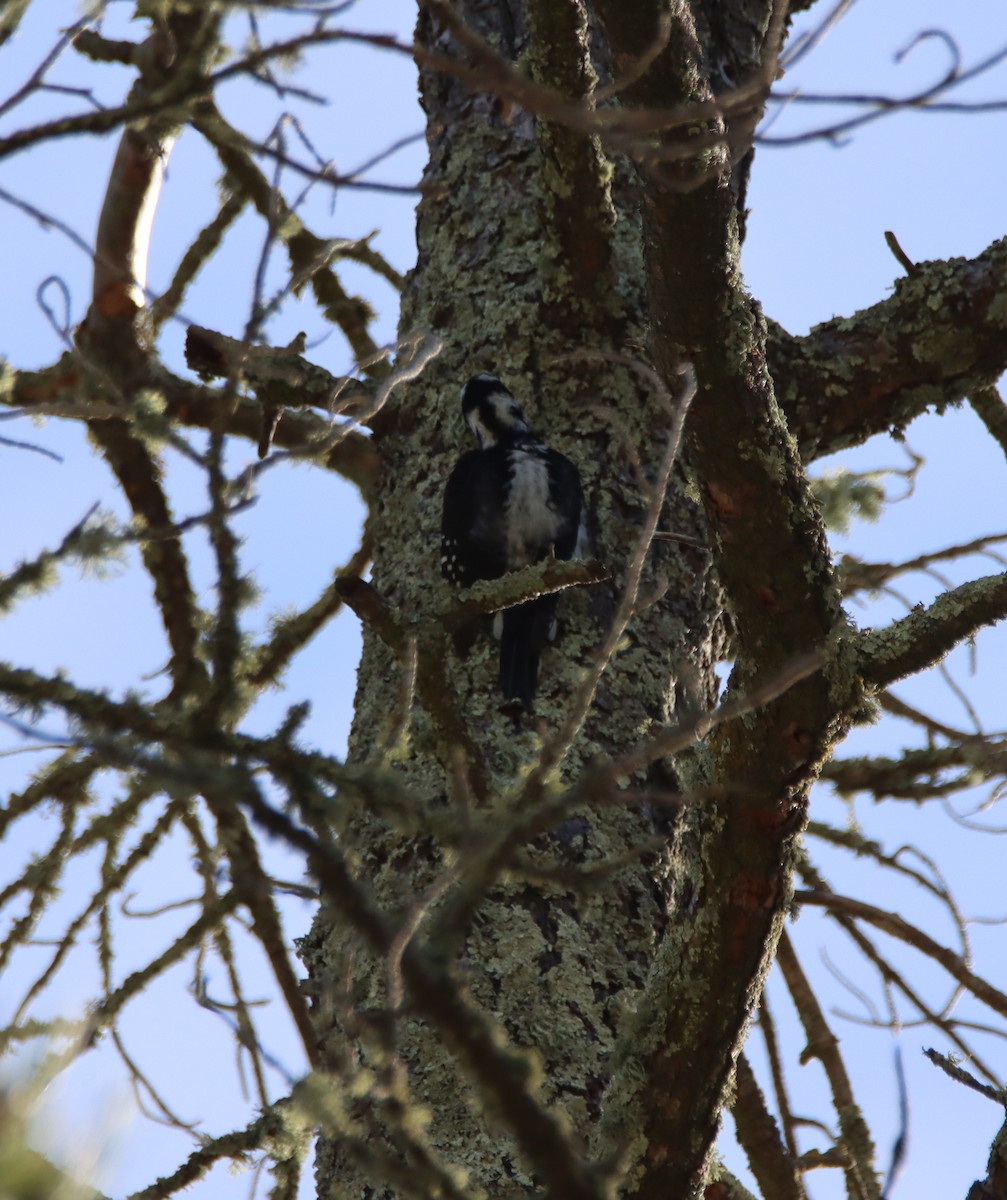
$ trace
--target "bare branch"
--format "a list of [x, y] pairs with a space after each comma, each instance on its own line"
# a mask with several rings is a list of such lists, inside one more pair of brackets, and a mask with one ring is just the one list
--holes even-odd
[[778, 1127], [767, 1107], [760, 1088], [746, 1057], [743, 1052], [738, 1058], [735, 1083], [736, 1092], [732, 1108], [738, 1139], [766, 1200], [805, 1200], [806, 1194], [794, 1163], [782, 1141]]
[[207, 100], [200, 107], [192, 123], [213, 147], [225, 168], [243, 193], [248, 196], [260, 215], [273, 223], [287, 250], [293, 275], [302, 284], [309, 283], [327, 318], [339, 326], [359, 361], [369, 360], [377, 355], [378, 347], [367, 328], [374, 314], [365, 302], [346, 293], [336, 273], [329, 264], [339, 253], [340, 243], [319, 238], [306, 229], [300, 219], [275, 190], [253, 161], [245, 138], [228, 124], [212, 101]]
[[849, 897], [840, 896], [832, 892], [810, 891], [797, 891], [794, 896], [797, 902], [821, 907], [831, 912], [862, 919], [918, 950], [936, 962], [978, 999], [1002, 1016], [1007, 1016], [1007, 996], [984, 979], [974, 974], [960, 956], [940, 945], [920, 929], [912, 925], [902, 917]]
[[860, 1106], [856, 1103], [837, 1039], [829, 1027], [785, 931], [779, 941], [777, 959], [807, 1037], [807, 1045], [802, 1055], [802, 1062], [814, 1056], [821, 1062], [829, 1082], [835, 1111], [840, 1127], [843, 1145], [849, 1157], [848, 1173], [851, 1177], [850, 1193], [878, 1200], [881, 1194], [881, 1185], [876, 1173], [874, 1145]]
[[1006, 1099], [1003, 1088], [994, 1088], [982, 1083], [966, 1071], [950, 1057], [930, 1048], [926, 1048], [923, 1052], [927, 1058], [947, 1074], [952, 1079], [998, 1103], [1004, 1104]]
[[923, 113], [972, 112], [996, 112], [1007, 108], [1007, 99], [967, 101], [945, 100], [946, 96], [963, 85], [991, 72], [1007, 58], [1007, 47], [999, 49], [966, 70], [961, 70], [961, 52], [955, 39], [944, 29], [927, 29], [917, 34], [909, 44], [895, 55], [895, 62], [902, 62], [916, 46], [928, 41], [939, 41], [949, 52], [949, 63], [943, 74], [927, 87], [903, 97], [881, 94], [821, 94], [799, 89], [788, 91], [773, 90], [768, 99], [784, 108], [799, 105], [845, 106], [860, 110], [852, 116], [790, 135], [761, 134], [757, 140], [761, 145], [790, 146], [816, 140], [825, 140], [839, 145], [853, 131], [895, 112], [910, 110]]

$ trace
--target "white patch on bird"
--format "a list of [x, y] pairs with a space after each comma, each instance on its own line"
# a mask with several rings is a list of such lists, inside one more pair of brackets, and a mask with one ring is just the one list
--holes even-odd
[[515, 448], [510, 452], [509, 461], [512, 481], [507, 500], [506, 526], [507, 534], [507, 563], [510, 570], [527, 565], [539, 559], [545, 549], [555, 540], [557, 522], [555, 513], [550, 503], [550, 481], [547, 463], [540, 451]]
[[458, 577], [458, 545], [455, 538], [442, 538], [440, 563], [442, 570], [452, 581]]
[[503, 433], [529, 433], [530, 427], [516, 399], [501, 386], [499, 390], [492, 393], [480, 404], [470, 410], [466, 419], [470, 429], [478, 440], [481, 447], [485, 448], [495, 445]]

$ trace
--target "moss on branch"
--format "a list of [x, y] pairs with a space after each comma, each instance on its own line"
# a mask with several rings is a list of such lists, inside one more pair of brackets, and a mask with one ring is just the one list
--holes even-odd
[[957, 645], [977, 632], [982, 626], [992, 624], [1007, 616], [1007, 572], [974, 580], [944, 592], [928, 607], [919, 606], [903, 618], [882, 629], [868, 631], [860, 636], [858, 649], [860, 669], [864, 682], [880, 689], [899, 679], [922, 670], [938, 662]]
[[891, 296], [868, 309], [815, 326], [807, 336], [795, 338], [774, 327], [767, 349], [779, 401], [806, 462], [863, 442], [875, 434], [903, 429], [912, 419], [928, 409], [939, 411], [993, 384], [1007, 366], [1007, 238], [996, 241], [974, 259], [959, 258], [918, 264], [915, 275], [897, 279]]

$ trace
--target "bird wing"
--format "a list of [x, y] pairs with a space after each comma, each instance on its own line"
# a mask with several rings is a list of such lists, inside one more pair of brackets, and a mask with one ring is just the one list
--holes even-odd
[[499, 455], [490, 450], [473, 450], [462, 456], [451, 473], [444, 492], [441, 533], [441, 570], [446, 579], [459, 586], [469, 587], [478, 579], [497, 578], [505, 572], [503, 531], [495, 529], [493, 513], [500, 511], [500, 501], [491, 504], [495, 491], [502, 487]]

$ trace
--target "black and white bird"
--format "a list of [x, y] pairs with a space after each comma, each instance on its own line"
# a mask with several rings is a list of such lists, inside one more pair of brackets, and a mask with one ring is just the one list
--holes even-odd
[[[517, 401], [497, 376], [482, 373], [469, 380], [462, 391], [462, 414], [480, 447], [463, 455], [451, 473], [445, 490], [442, 519], [442, 572], [448, 581], [463, 588], [540, 561], [552, 554], [559, 559], [571, 559], [577, 551], [583, 504], [579, 471], [569, 459], [550, 447], [532, 430]], [[499, 685], [505, 698], [530, 709], [536, 689], [540, 651], [551, 634], [557, 598], [553, 593], [504, 610], [501, 635]]]

